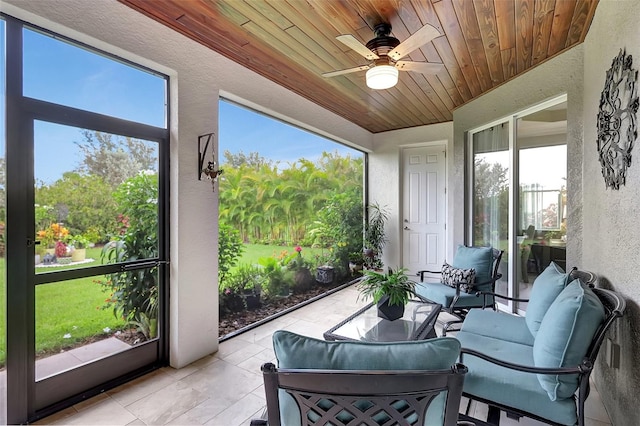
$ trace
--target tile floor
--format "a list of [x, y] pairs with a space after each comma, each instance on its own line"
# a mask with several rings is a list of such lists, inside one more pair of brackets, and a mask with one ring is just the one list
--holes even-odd
[[[358, 292], [350, 287], [242, 334], [221, 343], [218, 352], [179, 370], [168, 367], [159, 370], [41, 420], [35, 424], [102, 425], [220, 425], [225, 426], [248, 425], [250, 419], [261, 416], [265, 403], [259, 366], [265, 362], [275, 360], [271, 344], [271, 334], [278, 329], [284, 329], [322, 339], [322, 333], [365, 304], [357, 300]], [[612, 425], [596, 390], [594, 386], [587, 403], [587, 426]], [[534, 426], [543, 424], [529, 419], [523, 419], [519, 422], [506, 418], [503, 413], [502, 426]], [[486, 417], [487, 406], [475, 403], [470, 414], [481, 419]]]

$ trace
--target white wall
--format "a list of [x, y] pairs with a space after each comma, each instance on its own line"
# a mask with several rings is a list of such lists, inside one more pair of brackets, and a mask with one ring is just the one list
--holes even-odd
[[402, 199], [401, 186], [402, 182], [401, 157], [401, 151], [404, 147], [443, 144], [449, 152], [453, 141], [453, 122], [380, 133], [374, 135], [374, 152], [369, 154], [369, 202], [377, 202], [382, 206], [388, 206], [390, 213], [390, 218], [385, 230], [388, 241], [383, 251], [383, 261], [386, 266], [394, 268], [402, 266]]
[[218, 98], [221, 91], [237, 100], [245, 100], [253, 106], [296, 123], [304, 123], [311, 130], [368, 150], [372, 148], [372, 135], [363, 129], [238, 65], [114, 0], [91, 1], [79, 0], [34, 1], [29, 0], [3, 0], [0, 4], [3, 12], [102, 49], [169, 75], [171, 79], [170, 95], [171, 109], [171, 195], [170, 199], [171, 277], [171, 295], [170, 362], [173, 367], [182, 367], [218, 349], [217, 244], [217, 193], [212, 193], [210, 182], [197, 180], [197, 135], [218, 131]]
[[583, 264], [593, 269], [600, 276], [602, 285], [621, 292], [627, 300], [627, 311], [624, 318], [616, 323], [610, 336], [617, 343], [621, 345], [621, 365], [619, 369], [609, 368], [605, 361], [606, 350], [601, 353], [595, 375], [600, 393], [614, 425], [640, 425], [640, 410], [636, 407], [640, 389], [640, 279], [640, 169], [640, 153], [637, 138], [632, 153], [632, 163], [627, 172], [626, 185], [617, 190], [606, 189], [598, 159], [596, 122], [601, 92], [604, 87], [606, 72], [621, 49], [626, 49], [627, 54], [632, 55], [634, 70], [640, 70], [640, 31], [637, 23], [640, 18], [640, 1], [600, 1], [589, 32], [584, 44], [584, 152], [583, 211], [584, 223], [582, 235], [583, 245]]

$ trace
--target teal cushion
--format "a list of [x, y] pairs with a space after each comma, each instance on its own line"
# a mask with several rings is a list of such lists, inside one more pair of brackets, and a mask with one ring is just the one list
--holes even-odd
[[[464, 382], [464, 393], [489, 400], [535, 414], [545, 419], [564, 425], [573, 425], [577, 423], [576, 406], [575, 401], [570, 398], [554, 401], [550, 400], [546, 391], [541, 387], [536, 374], [517, 371], [496, 365], [471, 355], [464, 354], [461, 361], [468, 369]], [[532, 348], [528, 346], [467, 332], [463, 330], [456, 334], [463, 348], [473, 349], [491, 356], [518, 364], [532, 365], [533, 361]]]
[[[533, 348], [533, 357], [535, 366], [551, 368], [564, 367], [576, 367], [581, 363], [596, 331], [605, 318], [605, 313], [603, 305], [595, 294], [579, 280], [575, 280], [564, 288], [551, 305], [546, 313], [536, 336]], [[547, 392], [551, 401], [572, 397], [578, 386], [577, 375], [546, 375], [538, 374], [538, 381]]]
[[[378, 370], [437, 370], [448, 369], [457, 361], [460, 351], [460, 343], [455, 338], [447, 337], [416, 341], [385, 343], [341, 341], [324, 341], [282, 330], [273, 333], [273, 345], [279, 368], [292, 369]], [[291, 425], [301, 425], [298, 407], [291, 396], [281, 390], [280, 395], [280, 407], [282, 424]], [[427, 424], [442, 424], [446, 397], [443, 393], [430, 405], [427, 414]]]
[[470, 333], [504, 340], [529, 346], [533, 346], [534, 339], [527, 326], [524, 317], [519, 316], [489, 309], [471, 309], [465, 317], [461, 330]]
[[455, 268], [468, 269], [473, 268], [476, 272], [476, 277], [475, 282], [478, 283], [486, 282], [492, 278], [493, 254], [493, 249], [490, 247], [469, 247], [461, 245], [458, 247], [452, 263]]
[[535, 337], [542, 321], [548, 309], [556, 298], [568, 283], [569, 278], [569, 274], [564, 272], [559, 266], [552, 262], [534, 281], [526, 311], [525, 320], [531, 334]]
[[[450, 308], [456, 295], [456, 290], [444, 284], [440, 283], [422, 282], [424, 283], [417, 283], [415, 290], [416, 294], [433, 302], [441, 304], [445, 308]], [[474, 293], [466, 293], [461, 291], [458, 299], [454, 306], [457, 308], [483, 308], [484, 297], [479, 297]], [[486, 296], [486, 302], [487, 306], [493, 306], [493, 296]], [[481, 290], [480, 286], [475, 289], [477, 290]]]

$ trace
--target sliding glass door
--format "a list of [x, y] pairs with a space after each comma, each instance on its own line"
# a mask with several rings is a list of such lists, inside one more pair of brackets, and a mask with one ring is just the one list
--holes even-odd
[[509, 122], [504, 122], [479, 131], [473, 134], [472, 139], [473, 167], [472, 171], [473, 181], [472, 185], [473, 189], [472, 212], [473, 217], [472, 244], [482, 246], [491, 246], [505, 251], [501, 265], [502, 278], [496, 283], [496, 290], [499, 294], [508, 295], [509, 233], [509, 222], [510, 218], [509, 199], [511, 185], [509, 175], [511, 164], [509, 145]]
[[[490, 246], [504, 250], [500, 271], [503, 276], [496, 286], [496, 291], [500, 294], [513, 297], [527, 298], [538, 275], [552, 262], [566, 269], [566, 206], [567, 198], [566, 175], [567, 170], [566, 125], [566, 97], [561, 97], [493, 124], [470, 132], [470, 179], [471, 197], [469, 203], [470, 244]], [[504, 310], [523, 313], [526, 309], [526, 303], [509, 303], [498, 300]]]

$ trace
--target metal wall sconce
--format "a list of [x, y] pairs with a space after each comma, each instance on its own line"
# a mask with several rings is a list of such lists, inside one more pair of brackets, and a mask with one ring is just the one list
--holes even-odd
[[[215, 135], [214, 132], [198, 136], [198, 180], [202, 180], [203, 173], [212, 183], [213, 190], [215, 193], [215, 184], [218, 178], [223, 172], [223, 170], [217, 168], [216, 162], [214, 144], [211, 142]], [[211, 145], [211, 160], [207, 162], [206, 166], [204, 165], [207, 151]], [[204, 142], [204, 149], [202, 146]], [[203, 141], [206, 139], [206, 142]]]

